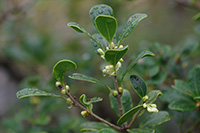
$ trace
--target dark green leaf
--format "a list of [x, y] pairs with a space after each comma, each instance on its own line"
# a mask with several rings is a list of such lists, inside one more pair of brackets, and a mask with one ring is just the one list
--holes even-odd
[[167, 72], [165, 71], [160, 71], [159, 73], [150, 79], [150, 83], [153, 85], [159, 85], [163, 83], [167, 77]]
[[138, 13], [134, 15], [129, 18], [127, 23], [126, 23], [125, 27], [119, 37], [118, 44], [118, 45], [121, 44], [121, 43], [124, 39], [130, 35], [130, 34], [135, 28], [139, 22], [143, 19], [147, 17], [147, 15], [145, 14]]
[[115, 66], [120, 59], [126, 54], [128, 50], [128, 46], [123, 47], [125, 48], [119, 49], [110, 49], [105, 52], [105, 57], [106, 61]]
[[130, 77], [131, 83], [135, 92], [142, 98], [146, 95], [147, 91], [147, 88], [145, 82], [144, 83], [143, 79], [136, 75], [131, 75]]
[[151, 129], [146, 129], [139, 128], [135, 129], [129, 129], [128, 132], [131, 133], [155, 133], [155, 130]]
[[96, 5], [92, 7], [89, 13], [93, 23], [95, 26], [95, 18], [99, 15], [104, 15], [113, 16], [113, 11], [111, 7], [107, 5], [103, 4], [99, 4], [101, 5]]
[[81, 103], [85, 106], [88, 106], [93, 103], [99, 102], [103, 100], [101, 97], [94, 97], [90, 99], [86, 99], [86, 95], [84, 94], [82, 94], [79, 99]]
[[94, 131], [98, 131], [104, 128], [109, 128], [109, 126], [103, 123], [97, 122], [83, 122], [85, 123], [81, 124], [80, 129], [81, 132]]
[[162, 92], [159, 90], [154, 90], [152, 91], [147, 94], [147, 95], [149, 99], [148, 99], [146, 103], [149, 104], [151, 104], [156, 101], [157, 97], [160, 95], [162, 95]]
[[139, 105], [131, 109], [127, 112], [121, 117], [119, 119], [117, 122], [118, 125], [120, 125], [132, 118], [133, 118], [133, 117], [137, 112], [139, 110], [144, 107], [142, 106], [144, 105]]
[[37, 96], [44, 96], [53, 97], [57, 97], [64, 98], [65, 100], [65, 98], [59, 95], [54, 94], [52, 93], [48, 93], [42, 90], [37, 89], [33, 88], [26, 88], [24, 89], [23, 89], [17, 92], [16, 95], [18, 99], [21, 99], [26, 97]]
[[198, 65], [196, 66], [190, 70], [188, 77], [188, 83], [190, 87], [192, 92], [193, 92], [193, 96], [200, 96], [200, 65]]
[[76, 64], [72, 61], [70, 60], [62, 60], [58, 62], [54, 65], [53, 72], [53, 74], [56, 79], [64, 85], [64, 80], [65, 72], [70, 71], [71, 71], [77, 68]]
[[196, 103], [195, 102], [187, 101], [183, 101], [179, 100], [181, 101], [173, 101], [169, 104], [168, 108], [169, 106], [169, 109], [182, 112], [193, 111], [196, 107]]
[[145, 50], [143, 51], [139, 54], [135, 60], [133, 60], [126, 70], [122, 75], [121, 82], [122, 82], [127, 72], [130, 71], [130, 70], [138, 61], [146, 56], [155, 56], [154, 53], [150, 52], [152, 51]]
[[101, 43], [96, 41], [85, 29], [80, 26], [78, 26], [80, 25], [74, 22], [69, 22], [67, 25], [75, 30], [80, 33], [84, 33], [86, 35], [92, 40], [101, 48], [103, 49], [103, 47]]
[[106, 128], [99, 130], [98, 133], [119, 133], [117, 131], [111, 128]]
[[115, 35], [117, 27], [117, 22], [115, 18], [111, 16], [104, 15], [100, 15], [96, 17], [95, 20], [96, 27], [99, 32], [109, 43], [110, 45]]
[[177, 122], [175, 123], [179, 123], [177, 124], [182, 125], [188, 118], [191, 114], [191, 112], [181, 112], [170, 110], [171, 111], [167, 111], [171, 114], [169, 115], [173, 117], [171, 118]]
[[95, 42], [95, 41], [91, 40], [92, 42], [93, 48], [94, 48], [96, 53], [99, 55], [101, 55], [96, 51], [100, 48], [102, 48], [96, 43], [97, 42], [101, 44], [102, 44], [102, 45], [105, 51], [107, 49], [105, 48], [110, 46], [109, 45], [105, 38], [100, 34], [95, 34], [91, 36], [97, 41]]
[[[122, 104], [123, 112], [127, 112], [129, 110], [133, 107], [132, 99], [130, 94], [129, 91], [124, 89], [123, 92], [122, 97], [121, 95], [121, 100]], [[118, 116], [120, 116], [118, 103], [116, 98], [110, 93], [109, 97], [110, 99], [110, 103], [112, 108]]]
[[169, 114], [165, 111], [160, 111], [157, 113], [153, 113], [148, 116], [140, 125], [140, 128], [152, 128], [165, 122], [170, 120], [170, 118]]
[[199, 45], [199, 42], [196, 40], [192, 38], [187, 38], [189, 39], [184, 40], [184, 45], [182, 49], [181, 50], [181, 55], [183, 56], [187, 56], [193, 52], [195, 50], [196, 50]]
[[179, 80], [175, 80], [175, 85], [171, 87], [173, 88], [177, 91], [186, 95], [187, 95], [191, 96], [192, 94], [191, 90], [188, 84], [183, 81]]

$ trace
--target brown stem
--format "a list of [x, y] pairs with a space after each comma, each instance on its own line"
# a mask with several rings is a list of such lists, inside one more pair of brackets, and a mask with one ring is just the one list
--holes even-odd
[[140, 113], [144, 108], [141, 108], [141, 109], [137, 111], [137, 112], [131, 121], [128, 126], [128, 129], [130, 129], [132, 125], [135, 121]]
[[[106, 123], [106, 124], [115, 129], [119, 131], [123, 130], [119, 127], [111, 123], [100, 117], [92, 112], [91, 111], [90, 115], [102, 122]], [[68, 93], [65, 94], [72, 100], [75, 105], [75, 106], [79, 107], [84, 110], [87, 111], [89, 110], [83, 106], [78, 102], [76, 101], [72, 95], [68, 92]]]

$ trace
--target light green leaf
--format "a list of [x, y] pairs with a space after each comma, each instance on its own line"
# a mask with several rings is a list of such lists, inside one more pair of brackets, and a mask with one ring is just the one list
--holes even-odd
[[170, 116], [169, 116], [168, 112], [164, 111], [160, 111], [157, 113], [153, 113], [151, 114], [145, 119], [144, 120], [140, 125], [140, 128], [152, 128], [156, 126], [161, 124], [170, 120]]
[[196, 66], [189, 71], [188, 79], [188, 83], [190, 87], [193, 94], [193, 96], [200, 96], [200, 65], [198, 65]]
[[86, 99], [86, 95], [84, 94], [82, 94], [79, 99], [81, 103], [85, 106], [88, 106], [93, 103], [99, 102], [103, 100], [101, 97], [94, 97], [90, 99]]
[[120, 125], [124, 123], [130, 119], [134, 117], [133, 116], [137, 113], [138, 109], [139, 111], [142, 107], [143, 109], [143, 105], [139, 105], [135, 107], [126, 112], [122, 117], [121, 116], [117, 122], [118, 125]]
[[78, 24], [75, 22], [69, 22], [67, 25], [75, 30], [80, 33], [84, 33], [86, 35], [92, 40], [101, 48], [103, 49], [103, 47], [101, 43], [96, 41], [87, 31]]
[[151, 129], [146, 129], [139, 128], [135, 129], [129, 129], [128, 132], [131, 133], [155, 133], [155, 130]]
[[128, 71], [130, 71], [130, 70], [138, 61], [146, 56], [155, 56], [154, 53], [150, 52], [152, 51], [145, 50], [143, 51], [138, 55], [136, 59], [131, 62], [131, 63], [127, 68], [125, 72], [123, 72], [121, 80], [121, 84], [123, 80]]
[[106, 128], [99, 130], [98, 133], [119, 133], [117, 131], [111, 128]]
[[196, 107], [196, 103], [194, 102], [187, 101], [183, 101], [179, 100], [181, 101], [173, 101], [169, 104], [168, 108], [169, 106], [169, 109], [182, 112], [193, 111]]
[[147, 88], [145, 82], [144, 83], [143, 79], [136, 75], [131, 75], [130, 77], [131, 83], [135, 92], [141, 97], [139, 98], [143, 98], [146, 94], [147, 92]]
[[194, 16], [193, 19], [193, 20], [198, 21], [196, 20], [200, 20], [200, 12]]
[[99, 32], [109, 43], [110, 45], [115, 35], [117, 27], [117, 22], [115, 18], [111, 16], [104, 15], [100, 15], [96, 17], [95, 20], [96, 27]]
[[[129, 110], [133, 107], [132, 99], [130, 94], [128, 90], [124, 89], [123, 92], [122, 97], [121, 95], [121, 100], [122, 104], [123, 112], [127, 112]], [[110, 99], [110, 103], [112, 108], [118, 116], [120, 116], [118, 103], [116, 98], [110, 93], [109, 97]]]
[[120, 59], [126, 54], [128, 50], [128, 46], [123, 47], [125, 48], [119, 49], [110, 49], [105, 52], [105, 57], [106, 61], [115, 66]]
[[53, 74], [56, 79], [64, 85], [64, 78], [65, 74], [67, 71], [71, 71], [77, 68], [76, 64], [72, 61], [70, 60], [62, 60], [58, 62], [54, 65], [53, 72]]
[[16, 95], [18, 99], [20, 99], [33, 96], [42, 96], [53, 97], [57, 97], [64, 98], [65, 100], [65, 98], [59, 95], [54, 94], [52, 93], [48, 93], [42, 90], [37, 89], [33, 88], [27, 88], [23, 89], [17, 92]]
[[192, 99], [196, 100], [198, 102], [200, 102], [200, 96], [197, 96]]
[[125, 27], [119, 37], [118, 44], [118, 45], [121, 44], [121, 43], [124, 39], [130, 35], [130, 34], [135, 28], [139, 22], [143, 19], [147, 17], [147, 15], [145, 14], [138, 13], [134, 15], [129, 18], [127, 23], [126, 23]]
[[107, 5], [103, 4], [99, 4], [101, 5], [96, 5], [91, 8], [89, 13], [93, 23], [95, 26], [95, 18], [100, 15], [104, 15], [113, 16], [113, 11], [111, 7]]
[[103, 123], [99, 122], [83, 122], [85, 123], [81, 124], [80, 129], [81, 132], [94, 131], [98, 131], [104, 128], [109, 128], [109, 126]]
[[82, 74], [78, 73], [74, 73], [71, 77], [70, 75], [69, 78], [77, 80], [85, 81], [94, 83], [103, 85], [109, 89], [111, 92], [111, 88], [101, 81], [92, 77]]

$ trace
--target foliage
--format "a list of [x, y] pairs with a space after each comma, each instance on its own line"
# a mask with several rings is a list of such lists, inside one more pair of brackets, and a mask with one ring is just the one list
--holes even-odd
[[[71, 93], [71, 90], [68, 83], [65, 77], [67, 72], [71, 71], [76, 69], [76, 63], [70, 60], [62, 60], [56, 63], [53, 69], [53, 74], [57, 81], [56, 86], [61, 90], [61, 94], [66, 95], [63, 96], [51, 93], [48, 93], [39, 89], [31, 88], [27, 89], [27, 88], [21, 90], [16, 94], [19, 99], [30, 96], [46, 96], [59, 97], [63, 99], [71, 106], [78, 107], [82, 110], [80, 114], [84, 117], [91, 115], [102, 123], [91, 122], [83, 124], [81, 130], [84, 131], [112, 132], [118, 132], [116, 131], [125, 132], [129, 131], [142, 132], [154, 132], [154, 127], [163, 123], [169, 120], [170, 118], [168, 113], [164, 111], [158, 111], [157, 107], [154, 103], [158, 96], [162, 94], [160, 91], [153, 90], [148, 92], [145, 82], [142, 78], [135, 74], [130, 76], [130, 81], [132, 85], [133, 90], [137, 93], [141, 100], [137, 105], [133, 107], [132, 99], [129, 90], [123, 88], [124, 82], [124, 78], [126, 75], [133, 67], [138, 61], [146, 56], [154, 56], [153, 52], [146, 50], [141, 52], [136, 59], [134, 59], [124, 71], [120, 76], [118, 71], [122, 68], [123, 59], [128, 51], [128, 46], [123, 46], [122, 41], [130, 35], [140, 21], [148, 16], [145, 14], [137, 13], [129, 18], [117, 41], [116, 33], [117, 29], [117, 21], [113, 14], [112, 8], [103, 4], [92, 7], [90, 11], [90, 15], [92, 19], [94, 25], [99, 33], [92, 35], [89, 33], [77, 23], [73, 22], [68, 23], [68, 26], [80, 33], [86, 34], [91, 40], [96, 52], [107, 64], [101, 72], [113, 79], [114, 83], [114, 87], [109, 87], [108, 85], [97, 79], [83, 74], [73, 74], [68, 78], [79, 80], [100, 84], [105, 86], [109, 90], [110, 94], [109, 94], [111, 106], [116, 113], [119, 117], [117, 124], [113, 124], [97, 115], [93, 111], [93, 104], [100, 102], [103, 100], [101, 97], [97, 97], [89, 98], [84, 94], [81, 95], [79, 99], [80, 103], [77, 100]], [[151, 113], [141, 125], [136, 129], [132, 129], [132, 126], [136, 119], [142, 115], [146, 110]]]

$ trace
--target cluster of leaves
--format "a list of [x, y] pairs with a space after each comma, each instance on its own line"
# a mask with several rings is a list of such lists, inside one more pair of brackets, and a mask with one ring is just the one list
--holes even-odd
[[[103, 4], [94, 6], [90, 11], [90, 15], [94, 25], [97, 29], [100, 34], [91, 35], [83, 28], [74, 22], [67, 23], [69, 27], [71, 27], [77, 31], [86, 34], [92, 41], [93, 46], [95, 50], [107, 63], [113, 67], [114, 74], [112, 75], [114, 79], [115, 88], [116, 90], [110, 88], [109, 86], [95, 78], [83, 74], [77, 73], [73, 74], [68, 78], [79, 80], [100, 84], [104, 86], [109, 89], [110, 93], [110, 100], [111, 106], [116, 113], [119, 117], [117, 125], [113, 125], [113, 124], [101, 118], [92, 112], [93, 104], [94, 103], [102, 101], [103, 99], [99, 97], [95, 97], [88, 99], [85, 94], [81, 95], [79, 99], [82, 105], [72, 97], [69, 87], [66, 83], [65, 79], [65, 75], [67, 71], [71, 71], [77, 68], [76, 64], [70, 60], [61, 60], [54, 66], [53, 73], [57, 81], [57, 86], [61, 89], [61, 93], [66, 95], [67, 97], [51, 93], [48, 93], [42, 90], [33, 88], [25, 88], [16, 93], [19, 99], [32, 96], [40, 96], [57, 97], [61, 98], [65, 100], [70, 104], [79, 107], [84, 110], [80, 113], [85, 117], [87, 117], [87, 115], [91, 115], [97, 119], [109, 125], [110, 127], [102, 123], [91, 122], [83, 124], [81, 130], [84, 131], [112, 132], [117, 132], [111, 128], [113, 128], [119, 131], [127, 132], [127, 128], [129, 132], [155, 132], [154, 127], [160, 124], [169, 120], [169, 114], [164, 111], [160, 111], [156, 113], [151, 114], [141, 123], [139, 128], [131, 129], [134, 122], [137, 118], [143, 114], [146, 108], [150, 113], [153, 107], [155, 112], [156, 105], [152, 103], [154, 103], [158, 96], [162, 94], [160, 90], [154, 90], [147, 93], [147, 87], [143, 79], [136, 75], [131, 75], [130, 78], [133, 90], [136, 92], [141, 99], [137, 106], [133, 107], [132, 100], [129, 90], [123, 89], [123, 80], [126, 75], [137, 62], [141, 59], [146, 56], [155, 56], [151, 51], [145, 50], [140, 53], [135, 60], [132, 61], [117, 82], [117, 67], [120, 61], [124, 57], [128, 50], [128, 46], [120, 46], [122, 41], [129, 36], [139, 22], [147, 16], [146, 14], [141, 14], [139, 13], [132, 16], [128, 19], [127, 23], [124, 28], [124, 29], [117, 40], [116, 36], [117, 26], [117, 22], [113, 15], [113, 11], [111, 7]], [[122, 86], [118, 87], [119, 83]], [[133, 119], [130, 121], [128, 120]]]

